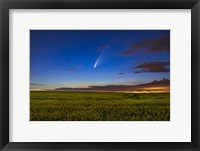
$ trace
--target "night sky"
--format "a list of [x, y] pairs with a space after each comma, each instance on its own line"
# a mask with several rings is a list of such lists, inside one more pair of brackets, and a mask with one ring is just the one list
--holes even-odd
[[[95, 88], [99, 86], [102, 89], [107, 86], [115, 86], [127, 85], [131, 86], [152, 83], [167, 81], [169, 84], [170, 76], [170, 30], [30, 30], [30, 72], [31, 90], [44, 90], [48, 89], [55, 90], [63, 89], [70, 90], [75, 90], [77, 89], [82, 90], [95, 87]], [[120, 92], [120, 87], [116, 89]], [[155, 88], [155, 84], [151, 86]], [[159, 85], [160, 88], [163, 85]]]

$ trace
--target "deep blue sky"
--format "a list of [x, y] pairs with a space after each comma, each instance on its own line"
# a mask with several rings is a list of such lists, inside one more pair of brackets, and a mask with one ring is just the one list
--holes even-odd
[[[170, 34], [170, 30], [30, 30], [30, 74], [31, 86], [34, 88], [44, 88], [67, 87], [86, 87], [90, 85], [116, 85], [126, 84], [126, 85], [150, 82], [154, 80], [160, 80], [164, 78], [169, 79], [170, 77], [169, 67], [170, 57], [169, 49], [170, 45], [169, 40]], [[96, 68], [93, 67], [98, 57], [99, 59]]]

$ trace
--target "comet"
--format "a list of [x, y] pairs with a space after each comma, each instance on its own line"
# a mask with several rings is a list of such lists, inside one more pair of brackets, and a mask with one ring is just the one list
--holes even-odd
[[94, 66], [94, 70], [96, 68], [97, 64], [97, 62], [95, 62]]
[[102, 55], [99, 55], [94, 65], [94, 70], [96, 68], [99, 63], [101, 56]]
[[97, 67], [102, 60], [104, 55], [102, 52], [97, 58], [94, 65], [94, 69]]
[[100, 63], [101, 61], [102, 63], [102, 61], [105, 57], [105, 50], [101, 50], [101, 51], [95, 62], [94, 66], [94, 70]]

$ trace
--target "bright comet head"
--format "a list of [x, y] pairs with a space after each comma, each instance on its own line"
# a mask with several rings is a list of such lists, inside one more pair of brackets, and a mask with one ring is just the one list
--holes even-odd
[[97, 64], [96, 62], [94, 65], [94, 70], [96, 68]]
[[98, 57], [94, 65], [94, 70], [96, 68], [99, 63], [102, 59], [102, 52]]

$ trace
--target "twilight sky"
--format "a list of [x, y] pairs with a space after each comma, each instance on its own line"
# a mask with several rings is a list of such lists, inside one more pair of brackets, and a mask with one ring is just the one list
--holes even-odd
[[[169, 30], [30, 30], [30, 68], [31, 90], [50, 89], [82, 90], [90, 88], [96, 90], [97, 87], [101, 87], [101, 89], [106, 91], [107, 86], [122, 87], [127, 90], [131, 86], [148, 84], [154, 83], [151, 87], [155, 87], [155, 82], [157, 81], [166, 85], [166, 80], [170, 80], [170, 32]], [[125, 88], [123, 87], [129, 84], [129, 87]], [[109, 92], [113, 88], [109, 87]], [[120, 87], [116, 89], [120, 92]], [[162, 87], [162, 85], [158, 85], [158, 87]]]

